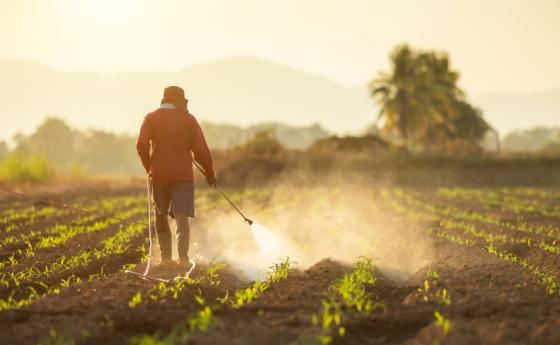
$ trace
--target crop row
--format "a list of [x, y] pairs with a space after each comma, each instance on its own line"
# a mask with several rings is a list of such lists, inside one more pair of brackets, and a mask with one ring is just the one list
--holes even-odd
[[560, 239], [560, 231], [557, 227], [532, 224], [520, 221], [514, 223], [510, 221], [504, 221], [496, 217], [469, 210], [462, 210], [451, 206], [435, 205], [425, 202], [419, 198], [415, 197], [413, 194], [405, 192], [400, 189], [396, 189], [394, 194], [408, 203], [408, 204], [416, 206], [432, 214], [442, 217], [459, 219], [472, 222], [479, 222], [493, 225], [518, 232], [540, 235], [555, 239]]
[[[438, 221], [438, 225], [445, 229], [452, 230], [457, 229], [461, 230], [466, 234], [482, 239], [489, 244], [497, 242], [501, 243], [520, 244], [526, 245], [530, 248], [537, 248], [552, 254], [560, 255], [560, 248], [557, 244], [556, 240], [549, 242], [543, 239], [535, 241], [528, 237], [520, 237], [522, 238], [513, 237], [505, 233], [496, 233], [490, 232], [471, 223], [467, 223], [463, 221], [456, 221], [448, 219], [440, 219], [431, 214], [427, 214], [414, 211], [401, 206], [395, 206], [395, 202], [388, 204], [395, 210], [400, 213], [405, 213], [410, 217], [423, 220], [432, 221]], [[442, 237], [459, 244], [463, 244], [473, 246], [476, 242], [472, 240], [463, 238], [450, 234], [439, 229], [430, 228], [429, 232], [433, 233], [438, 237]], [[428, 205], [425, 209], [432, 210]]]
[[471, 247], [476, 245], [478, 243], [475, 241], [467, 238], [463, 238], [460, 236], [453, 235], [448, 232], [441, 229], [435, 228], [429, 228], [428, 231], [429, 234], [433, 235], [438, 238], [441, 238], [446, 240], [457, 244]]
[[10, 232], [19, 226], [29, 224], [37, 220], [38, 219], [70, 213], [70, 210], [52, 206], [42, 207], [29, 206], [22, 209], [13, 209], [11, 208], [3, 211], [0, 220], [0, 226], [4, 232]]
[[[203, 333], [207, 331], [218, 322], [216, 312], [225, 308], [237, 309], [249, 303], [269, 288], [273, 284], [278, 282], [288, 277], [289, 273], [293, 270], [291, 261], [287, 258], [283, 261], [274, 265], [266, 272], [267, 278], [261, 281], [257, 281], [248, 287], [234, 291], [232, 294], [228, 293], [222, 298], [218, 298], [214, 304], [208, 304], [202, 295], [196, 295], [195, 298], [199, 305], [199, 309], [189, 315], [186, 319], [175, 324], [170, 332], [163, 334], [159, 333], [151, 334], [136, 335], [130, 339], [130, 343], [141, 345], [171, 344], [187, 342], [194, 332], [199, 332]], [[217, 284], [216, 280], [210, 280]]]
[[[80, 279], [72, 275], [48, 286], [45, 282], [57, 275], [80, 268], [85, 267], [94, 260], [99, 260], [114, 254], [120, 254], [125, 253], [131, 240], [141, 235], [144, 225], [132, 224], [120, 230], [114, 235], [103, 240], [98, 248], [83, 250], [72, 256], [63, 255], [53, 262], [42, 265], [34, 264], [24, 270], [0, 273], [0, 288], [11, 290], [11, 294], [5, 299], [0, 301], [0, 310], [18, 308], [28, 304], [42, 294], [57, 293], [60, 287], [67, 287], [70, 281], [74, 283]], [[26, 248], [18, 249], [5, 261], [0, 264], [4, 268], [18, 263], [15, 253], [26, 258], [36, 255], [36, 249], [55, 247], [78, 235], [101, 231], [120, 223], [120, 219], [126, 219], [125, 223], [145, 212], [145, 199], [136, 195], [107, 199], [103, 199], [102, 202], [91, 207], [92, 212], [109, 213], [119, 219], [113, 218], [98, 220], [96, 215], [84, 216], [73, 224], [55, 225], [43, 231], [32, 231], [27, 234], [23, 234], [16, 240], [5, 241], [9, 244], [24, 241]], [[33, 245], [30, 240], [37, 238], [38, 242]], [[120, 212], [116, 212], [116, 209], [131, 208]]]
[[[12, 246], [22, 242], [26, 245], [22, 248], [21, 244], [6, 260], [0, 262], [0, 268], [5, 268], [17, 264], [21, 258], [35, 256], [38, 249], [53, 248], [68, 241], [78, 235], [96, 232], [106, 229], [110, 225], [118, 223], [118, 219], [111, 218], [99, 219], [98, 215], [93, 214], [84, 216], [71, 224], [58, 224], [50, 227], [42, 231], [31, 231], [28, 233], [20, 234], [19, 238], [13, 237], [4, 240], [3, 245], [8, 244]], [[125, 219], [137, 216], [145, 212], [142, 206], [132, 204], [134, 208], [114, 213], [118, 218]], [[119, 204], [119, 208], [130, 207], [130, 204]], [[113, 208], [113, 212], [117, 211]]]
[[353, 270], [334, 282], [329, 289], [331, 293], [322, 300], [320, 312], [312, 315], [312, 326], [321, 328], [321, 335], [310, 339], [299, 339], [300, 343], [313, 344], [328, 344], [333, 341], [335, 334], [342, 338], [346, 333], [346, 329], [343, 324], [345, 319], [356, 315], [366, 316], [377, 310], [386, 311], [385, 305], [380, 301], [378, 297], [371, 289], [375, 284], [377, 280], [374, 274], [375, 268], [373, 261], [370, 257], [362, 257], [353, 265]]
[[[66, 209], [58, 209], [65, 212], [65, 214], [72, 214], [81, 217], [73, 221], [74, 224], [84, 224], [100, 217], [93, 214], [97, 214], [112, 215], [116, 212], [132, 207], [143, 205], [145, 201], [137, 196], [122, 196], [103, 199], [99, 202], [84, 204], [81, 208], [92, 213], [89, 217], [72, 210]], [[67, 225], [58, 224], [44, 229], [44, 225], [38, 224], [35, 228], [16, 235], [9, 235], [3, 238], [0, 242], [0, 248], [20, 243], [24, 243], [46, 235], [51, 235], [57, 233]], [[24, 226], [28, 226], [33, 224], [33, 222], [27, 222], [24, 224], [14, 224], [9, 226], [14, 230], [18, 229]]]
[[[76, 214], [76, 210], [71, 209], [58, 206], [39, 201], [30, 205], [29, 202], [24, 203], [20, 201], [19, 205], [26, 205], [21, 207], [16, 207], [17, 204], [12, 203], [5, 209], [0, 212], [0, 228], [6, 232], [10, 232], [22, 226], [32, 224], [44, 219], [69, 215]], [[104, 211], [105, 208], [111, 208], [116, 203], [125, 203], [133, 197], [129, 196], [119, 196], [108, 198], [103, 198], [92, 203], [92, 198], [88, 196], [78, 198], [72, 202], [72, 207], [84, 209], [92, 211]]]
[[223, 269], [225, 265], [220, 263], [215, 263], [206, 267], [204, 273], [195, 278], [190, 277], [190, 273], [183, 276], [179, 275], [169, 282], [161, 282], [143, 294], [141, 291], [137, 291], [133, 296], [129, 302], [129, 308], [135, 308], [141, 304], [156, 303], [163, 304], [168, 302], [170, 300], [177, 300], [185, 288], [194, 288], [198, 290], [198, 295], [202, 294], [200, 286], [209, 287], [216, 287], [220, 285], [219, 275], [218, 272]]
[[[258, 281], [249, 286], [230, 293], [226, 290], [224, 297], [218, 297], [213, 303], [207, 300], [204, 294], [210, 292], [208, 288], [216, 290], [210, 293], [214, 295], [219, 291], [214, 289], [221, 284], [219, 273], [225, 266], [219, 263], [208, 266], [202, 274], [197, 274], [196, 279], [189, 276], [179, 276], [169, 282], [161, 282], [146, 292], [139, 291], [134, 294], [128, 303], [129, 308], [134, 309], [144, 306], [149, 307], [154, 304], [161, 306], [168, 303], [192, 298], [196, 304], [195, 310], [174, 325], [169, 332], [158, 332], [151, 334], [138, 334], [131, 336], [128, 342], [132, 344], [173, 344], [187, 341], [195, 332], [202, 333], [207, 331], [219, 321], [215, 313], [225, 308], [234, 310], [251, 301], [263, 292], [272, 284], [286, 278], [293, 269], [289, 259], [285, 260], [272, 266], [266, 273], [267, 278], [263, 281]], [[72, 344], [85, 340], [91, 335], [86, 331], [80, 339], [72, 339], [58, 333], [55, 329], [51, 329], [50, 335], [43, 339], [41, 343], [48, 344], [57, 343]], [[102, 320], [102, 324], [108, 324], [106, 328], [113, 328], [114, 323], [109, 316], [105, 315], [106, 320]]]
[[127, 253], [132, 240], [140, 236], [145, 228], [145, 226], [137, 224], [132, 224], [125, 227], [121, 227], [114, 235], [105, 239], [100, 243], [100, 247], [81, 251], [77, 255], [67, 256], [63, 255], [55, 261], [40, 267], [33, 265], [27, 269], [20, 271], [0, 274], [0, 285], [5, 289], [11, 290], [10, 296], [6, 299], [0, 300], [0, 310], [19, 308], [28, 304], [42, 295], [46, 294], [57, 293], [61, 287], [67, 287], [73, 275], [62, 279], [53, 285], [49, 286], [45, 281], [52, 280], [50, 277], [81, 268], [86, 267], [95, 260], [100, 260], [115, 255]]
[[462, 221], [442, 220], [439, 225], [448, 229], [460, 229], [465, 233], [484, 240], [488, 244], [496, 243], [513, 244], [522, 244], [527, 246], [530, 248], [538, 248], [552, 254], [560, 254], [560, 248], [556, 244], [556, 240], [550, 242], [544, 241], [546, 240], [534, 241], [528, 237], [515, 238], [506, 234], [497, 234], [489, 232], [473, 224], [469, 224]]
[[509, 210], [516, 214], [529, 213], [534, 213], [548, 217], [560, 217], [560, 207], [555, 203], [552, 204], [533, 199], [521, 198], [508, 194], [504, 194], [499, 191], [493, 190], [470, 189], [458, 188], [441, 188], [437, 190], [437, 195], [447, 198], [464, 200], [481, 204], [487, 207], [497, 207], [503, 210]]
[[[206, 332], [219, 321], [215, 313], [224, 308], [234, 308], [235, 299], [228, 297], [232, 295], [225, 290], [225, 296], [216, 298], [215, 302], [207, 301], [202, 293], [209, 292], [209, 288], [218, 287], [221, 283], [218, 272], [225, 266], [221, 264], [214, 264], [207, 267], [204, 272], [194, 279], [187, 276], [179, 276], [170, 282], [161, 282], [144, 294], [139, 291], [133, 295], [128, 304], [130, 309], [135, 309], [142, 305], [147, 305], [156, 303], [159, 305], [183, 299], [193, 299], [196, 304], [195, 310], [188, 314], [185, 319], [176, 322], [168, 332], [162, 332], [138, 334], [132, 336], [128, 339], [128, 343], [135, 344], [153, 345], [173, 344], [186, 342], [195, 333], [202, 334]], [[267, 273], [267, 279], [262, 282], [257, 282], [246, 288], [234, 291], [233, 295], [243, 295], [243, 291], [256, 290], [263, 292], [262, 288], [286, 278], [291, 270], [291, 263], [287, 260], [273, 266]], [[43, 344], [75, 344], [89, 339], [92, 335], [87, 330], [83, 330], [80, 339], [72, 339], [52, 328], [50, 334], [38, 343]], [[109, 331], [114, 328], [115, 323], [107, 313], [99, 324]], [[215, 295], [218, 290], [214, 290], [211, 294]], [[187, 296], [182, 294], [188, 292]]]
[[[443, 308], [450, 306], [452, 301], [451, 296], [447, 288], [443, 287], [441, 282], [440, 275], [437, 271], [430, 269], [427, 273], [422, 286], [417, 289], [417, 295], [426, 303], [431, 303]], [[450, 330], [452, 324], [450, 319], [444, 316], [445, 312], [441, 312], [439, 307], [434, 312], [434, 325], [441, 330], [441, 340], [446, 337]], [[439, 344], [439, 341], [434, 342]]]
[[[560, 294], [560, 281], [555, 273], [549, 271], [542, 268], [538, 265], [530, 262], [526, 259], [520, 257], [506, 250], [502, 250], [495, 246], [493, 242], [486, 242], [488, 243], [484, 248], [490, 253], [504, 260], [517, 264], [538, 278], [540, 283], [546, 286], [547, 290], [550, 295], [556, 295]], [[445, 239], [456, 244], [468, 245], [468, 239], [453, 240], [448, 237], [441, 236]], [[542, 242], [538, 244], [542, 246]], [[460, 238], [459, 236], [454, 238]]]
[[[558, 247], [556, 239], [550, 242], [543, 239], [534, 241], [531, 237], [515, 237], [511, 236], [506, 233], [497, 233], [491, 232], [479, 227], [474, 223], [467, 223], [463, 220], [455, 221], [445, 217], [465, 219], [464, 212], [454, 213], [448, 208], [443, 212], [438, 212], [439, 208], [409, 196], [406, 201], [422, 208], [427, 213], [420, 213], [401, 206], [396, 208], [397, 212], [406, 213], [413, 218], [431, 221], [438, 221], [439, 225], [446, 229], [460, 229], [465, 233], [484, 240], [487, 243], [491, 243], [498, 242], [502, 243], [523, 244], [531, 248], [538, 248], [552, 254], [560, 254], [560, 247]], [[467, 244], [475, 244], [472, 240], [466, 239], [454, 238], [447, 238], [459, 242], [463, 241]], [[387, 192], [383, 195], [387, 198]], [[440, 220], [437, 216], [444, 218]], [[442, 237], [446, 234], [440, 233]], [[393, 203], [389, 205], [395, 207]]]
[[557, 275], [553, 273], [543, 269], [536, 265], [529, 262], [525, 259], [521, 258], [513, 253], [505, 250], [501, 250], [491, 244], [485, 247], [489, 253], [494, 255], [499, 258], [510, 262], [518, 265], [536, 277], [537, 277], [540, 283], [545, 286], [549, 295], [560, 295], [560, 281]]
[[9, 197], [5, 199], [0, 199], [0, 217], [2, 217], [6, 212], [10, 212], [11, 210], [18, 209], [25, 207], [28, 205], [28, 201], [25, 201], [21, 199], [15, 199], [11, 197]]
[[[485, 245], [484, 247], [488, 252], [504, 260], [517, 264], [538, 278], [540, 283], [545, 285], [549, 294], [559, 294], [560, 282], [557, 275], [508, 251], [497, 248], [494, 242], [510, 242], [508, 238], [492, 236], [483, 230], [477, 229], [474, 225], [461, 222], [456, 222], [446, 219], [439, 221], [439, 225], [446, 229], [462, 229], [464, 233], [484, 240]], [[406, 208], [391, 199], [387, 193], [384, 196], [388, 204], [393, 210], [414, 220], [428, 220], [433, 221], [433, 215], [425, 215]], [[472, 246], [477, 243], [464, 237], [449, 234], [445, 234], [439, 229], [431, 227], [429, 231], [438, 237], [458, 245]], [[543, 241], [538, 242], [534, 244], [528, 239], [519, 239], [519, 243], [524, 243], [530, 246], [537, 246], [542, 249], [553, 253], [558, 254], [555, 243], [551, 246]], [[438, 232], [442, 235], [437, 236]]]

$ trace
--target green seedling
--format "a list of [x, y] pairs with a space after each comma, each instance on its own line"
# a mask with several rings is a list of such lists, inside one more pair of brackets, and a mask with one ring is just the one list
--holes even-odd
[[434, 311], [435, 322], [434, 322], [436, 326], [441, 327], [443, 334], [446, 335], [448, 334], [451, 328], [451, 321], [442, 316], [442, 314], [438, 311]]

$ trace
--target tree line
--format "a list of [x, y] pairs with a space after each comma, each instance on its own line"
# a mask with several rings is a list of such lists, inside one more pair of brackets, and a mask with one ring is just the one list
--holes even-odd
[[70, 127], [66, 122], [58, 118], [48, 117], [36, 129], [31, 135], [18, 134], [14, 137], [15, 145], [10, 154], [22, 156], [41, 156], [57, 167], [75, 173], [86, 172], [90, 173], [119, 174], [141, 173], [142, 169], [139, 164], [135, 149], [136, 136], [114, 133], [101, 130], [80, 131]]

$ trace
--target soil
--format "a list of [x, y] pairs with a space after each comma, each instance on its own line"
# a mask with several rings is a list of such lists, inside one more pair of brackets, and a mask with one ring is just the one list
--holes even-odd
[[[341, 321], [346, 331], [344, 336], [334, 334], [333, 343], [340, 344], [560, 344], [560, 300], [557, 294], [550, 296], [536, 277], [520, 266], [500, 259], [488, 253], [481, 243], [471, 247], [459, 245], [444, 239], [433, 238], [435, 257], [430, 267], [424, 267], [406, 281], [393, 281], [378, 270], [376, 285], [367, 285], [367, 291], [375, 294], [385, 306], [385, 310], [377, 310], [367, 315], [345, 310]], [[146, 301], [133, 308], [128, 304], [139, 291], [146, 298], [147, 293], [158, 286], [158, 282], [144, 280], [125, 274], [121, 269], [124, 264], [140, 262], [141, 252], [132, 250], [95, 261], [79, 269], [52, 275], [43, 281], [50, 285], [73, 274], [85, 281], [61, 289], [59, 294], [48, 294], [22, 308], [0, 311], [0, 344], [35, 344], [48, 338], [51, 330], [79, 344], [127, 344], [132, 337], [144, 334], [167, 334], [178, 322], [184, 322], [201, 308], [195, 297], [202, 296], [210, 304], [234, 290], [253, 284], [234, 268], [226, 265], [218, 274], [219, 285], [201, 284], [186, 287], [174, 298], [167, 297], [157, 301]], [[194, 332], [182, 342], [192, 344], [276, 344], [307, 343], [324, 334], [321, 327], [312, 326], [311, 317], [321, 311], [321, 300], [332, 293], [331, 284], [352, 269], [350, 265], [325, 258], [310, 267], [294, 271], [285, 279], [274, 283], [251, 303], [240, 308], [224, 307], [215, 311], [218, 321], [206, 332]], [[104, 230], [85, 235], [79, 235], [56, 248], [39, 250], [34, 257], [22, 259], [17, 265], [3, 269], [1, 273], [18, 272], [31, 266], [54, 261], [63, 254], [69, 255], [85, 248], [93, 248], [100, 240], [117, 232], [118, 226], [111, 226]], [[520, 246], [501, 246], [545, 269], [560, 274], [558, 255], [543, 252], [539, 249]], [[445, 288], [452, 298], [448, 306], [434, 300], [424, 301], [419, 291], [430, 270], [438, 272], [437, 288]], [[36, 283], [26, 282], [13, 294], [10, 288], [0, 287], [0, 298], [17, 297], [25, 287], [40, 288]], [[436, 310], [451, 321], [450, 333], [446, 334], [434, 323]], [[190, 278], [202, 277], [209, 263], [199, 262]], [[70, 218], [40, 219], [38, 224], [45, 227]], [[89, 274], [99, 273], [102, 268], [105, 276], [87, 282]], [[133, 240], [131, 248], [138, 248], [145, 240], [138, 238]], [[416, 224], [425, 229], [438, 224]], [[511, 230], [489, 228], [511, 234]], [[467, 207], [462, 200], [456, 206]], [[129, 187], [128, 192], [142, 190]], [[457, 230], [456, 235], [468, 237]], [[141, 263], [135, 270], [143, 271]], [[108, 194], [123, 192], [112, 190]], [[2, 208], [10, 204], [3, 201]], [[27, 227], [18, 231], [30, 231]]]

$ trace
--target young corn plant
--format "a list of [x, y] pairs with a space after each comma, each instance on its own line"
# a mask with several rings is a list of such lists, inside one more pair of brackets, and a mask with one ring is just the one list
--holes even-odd
[[373, 273], [375, 266], [372, 259], [368, 257], [362, 257], [355, 263], [354, 268], [350, 273], [345, 273], [343, 277], [336, 281], [331, 285], [331, 289], [335, 294], [321, 301], [321, 310], [319, 314], [312, 314], [311, 321], [314, 326], [320, 326], [324, 333], [317, 338], [311, 339], [303, 339], [302, 342], [309, 343], [330, 344], [334, 339], [332, 332], [335, 331], [338, 336], [346, 335], [346, 328], [342, 325], [344, 316], [348, 313], [356, 313], [359, 315], [368, 315], [377, 309], [385, 311], [386, 307], [373, 292], [366, 288], [375, 284], [377, 280]]
[[132, 298], [129, 302], [128, 304], [130, 308], [135, 308], [140, 304], [142, 303], [142, 295], [140, 291], [138, 291]]
[[450, 319], [445, 318], [439, 311], [435, 311], [434, 314], [435, 319], [434, 324], [442, 329], [442, 332], [445, 337], [449, 332], [451, 328], [451, 323]]
[[198, 331], [203, 333], [208, 331], [208, 330], [217, 320], [213, 313], [213, 308], [207, 304], [203, 297], [196, 295], [195, 298], [197, 302], [201, 307], [202, 309], [190, 317], [187, 322], [188, 326], [191, 331]]
[[427, 274], [422, 286], [416, 290], [421, 297], [425, 303], [432, 301], [444, 305], [451, 305], [451, 298], [446, 288], [439, 287], [441, 285], [439, 281], [440, 276], [439, 273], [434, 270], [430, 269]]
[[263, 281], [258, 281], [246, 288], [235, 292], [231, 305], [233, 308], [237, 309], [252, 301], [263, 292], [268, 289], [271, 284], [279, 281], [288, 277], [289, 273], [293, 271], [293, 265], [288, 258], [286, 258], [279, 263], [277, 263], [270, 267], [266, 274], [268, 278]]

